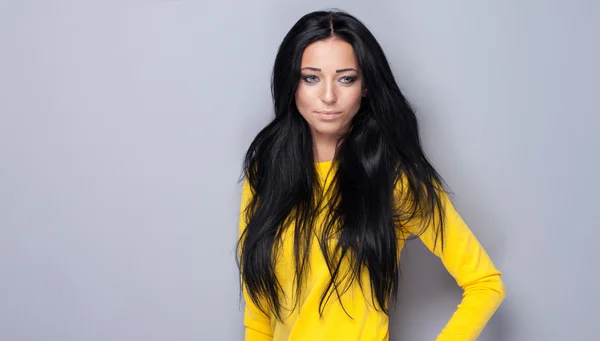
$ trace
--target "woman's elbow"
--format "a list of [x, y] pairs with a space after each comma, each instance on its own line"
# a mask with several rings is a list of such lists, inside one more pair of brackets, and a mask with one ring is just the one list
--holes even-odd
[[506, 287], [502, 277], [500, 274], [495, 274], [493, 275], [487, 276], [471, 283], [463, 286], [464, 295], [468, 295], [471, 293], [476, 293], [479, 295], [485, 293], [493, 299], [499, 306], [506, 297]]

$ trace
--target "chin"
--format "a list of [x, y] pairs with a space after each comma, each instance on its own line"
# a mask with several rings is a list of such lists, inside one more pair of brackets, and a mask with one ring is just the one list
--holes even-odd
[[339, 126], [329, 126], [317, 125], [317, 126], [313, 128], [314, 133], [315, 133], [322, 136], [328, 136], [335, 137], [340, 135], [342, 131]]

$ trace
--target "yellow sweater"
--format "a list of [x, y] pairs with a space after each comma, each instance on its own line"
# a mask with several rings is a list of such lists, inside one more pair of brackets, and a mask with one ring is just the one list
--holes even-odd
[[[246, 304], [244, 315], [245, 341], [388, 341], [388, 316], [373, 308], [373, 303], [368, 294], [364, 295], [358, 285], [354, 285], [342, 297], [343, 308], [334, 293], [325, 308], [324, 315], [321, 319], [318, 312], [321, 295], [330, 279], [327, 267], [319, 248], [315, 246], [310, 256], [310, 271], [300, 305], [290, 314], [283, 310], [284, 322], [277, 321], [273, 316], [267, 316], [255, 307], [244, 289]], [[438, 247], [434, 248], [434, 236], [430, 229], [419, 236], [425, 245], [440, 258], [444, 266], [464, 292], [462, 301], [438, 336], [436, 341], [466, 341], [475, 340], [505, 297], [505, 291], [500, 272], [495, 267], [488, 255], [462, 219], [445, 193], [441, 196], [444, 201], [446, 212], [444, 252]], [[288, 297], [293, 294], [294, 274], [292, 256], [293, 245], [289, 233], [284, 239], [279, 262], [276, 267], [276, 275]], [[319, 162], [317, 167], [321, 179], [327, 187], [331, 178], [326, 176], [331, 167], [331, 162]], [[245, 208], [251, 195], [249, 185], [245, 180], [242, 190], [241, 209]], [[245, 219], [240, 215], [239, 226], [241, 232], [245, 227]], [[404, 247], [403, 240], [399, 240], [399, 248]], [[366, 282], [368, 285], [368, 274], [364, 274]], [[363, 290], [371, 290], [367, 284]], [[344, 308], [353, 318], [348, 317]]]

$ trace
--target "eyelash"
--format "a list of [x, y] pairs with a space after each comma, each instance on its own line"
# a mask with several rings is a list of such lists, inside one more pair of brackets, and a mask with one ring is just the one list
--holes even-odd
[[[349, 85], [352, 84], [356, 81], [356, 77], [350, 76], [344, 76], [340, 78], [346, 80], [346, 82], [341, 82], [345, 85]], [[314, 81], [310, 81], [309, 79], [314, 78], [318, 78], [317, 76], [313, 75], [305, 75], [307, 76], [302, 76], [302, 80], [307, 83], [310, 84], [314, 84]]]

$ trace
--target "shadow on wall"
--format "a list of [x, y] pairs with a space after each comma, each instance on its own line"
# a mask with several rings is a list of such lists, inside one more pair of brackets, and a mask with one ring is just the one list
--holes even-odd
[[[434, 340], [453, 314], [462, 297], [462, 290], [448, 273], [438, 258], [429, 251], [419, 240], [409, 240], [402, 252], [400, 286], [397, 304], [392, 306], [389, 325], [390, 333], [390, 341], [429, 341]], [[489, 322], [478, 339], [480, 341], [508, 341], [502, 306]]]

